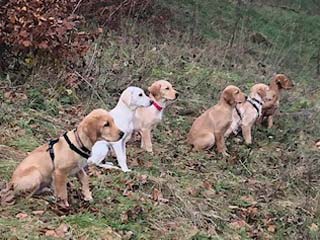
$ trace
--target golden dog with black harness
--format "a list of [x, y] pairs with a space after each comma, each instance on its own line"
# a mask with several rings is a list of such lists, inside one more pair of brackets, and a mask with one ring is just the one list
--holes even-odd
[[88, 201], [92, 200], [92, 196], [89, 187], [88, 177], [83, 168], [87, 163], [87, 159], [90, 155], [90, 150], [96, 141], [100, 140], [111, 141], [117, 141], [123, 136], [123, 132], [119, 130], [115, 124], [113, 119], [108, 112], [102, 109], [94, 110], [81, 121], [77, 129], [67, 132], [61, 137], [39, 147], [33, 151], [18, 165], [13, 174], [11, 180], [8, 184], [6, 189], [2, 190], [0, 194], [1, 199], [1, 203], [5, 204], [13, 200], [16, 195], [23, 193], [33, 194], [40, 191], [43, 187], [48, 186], [52, 182], [57, 199], [63, 207], [69, 207], [67, 191], [67, 179], [69, 175], [76, 174], [82, 186], [82, 192], [84, 196], [84, 200]]
[[242, 130], [242, 134], [245, 140], [246, 144], [252, 144], [252, 128], [256, 121], [262, 114], [262, 108], [267, 94], [270, 90], [268, 86], [264, 84], [255, 84], [250, 91], [250, 95], [244, 103], [238, 104], [233, 111], [232, 116], [232, 122], [225, 134], [225, 137], [228, 137], [232, 132], [236, 136], [240, 130]]

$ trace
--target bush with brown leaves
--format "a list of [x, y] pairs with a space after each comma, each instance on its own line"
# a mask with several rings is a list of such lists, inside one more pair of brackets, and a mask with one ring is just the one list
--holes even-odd
[[80, 24], [84, 22], [84, 18], [73, 13], [76, 3], [74, 0], [69, 1], [67, 0], [8, 0], [0, 6], [0, 44], [8, 46], [11, 51], [27, 51], [32, 50], [33, 52], [42, 51], [48, 52], [57, 57], [70, 58], [76, 55], [82, 56], [88, 50], [88, 41], [94, 36], [90, 33], [80, 32], [77, 28]]
[[46, 51], [58, 57], [68, 58], [73, 57], [78, 55], [82, 56], [88, 49], [88, 43], [95, 38], [97, 33], [101, 33], [101, 27], [93, 34], [78, 30], [86, 22], [91, 23], [95, 22], [106, 27], [115, 29], [120, 23], [122, 16], [131, 17], [142, 17], [149, 14], [148, 9], [152, 8], [154, 0], [93, 0], [89, 1], [69, 0], [0, 0], [0, 45], [5, 45], [16, 51], [24, 51], [31, 50], [35, 51], [42, 50]]

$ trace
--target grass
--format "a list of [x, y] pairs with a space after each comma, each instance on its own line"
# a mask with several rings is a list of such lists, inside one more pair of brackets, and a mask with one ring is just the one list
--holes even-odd
[[[189, 0], [166, 2], [175, 13], [173, 25], [178, 33], [164, 33], [160, 36], [148, 31], [148, 26], [129, 23], [124, 28], [126, 40], [118, 41], [123, 36], [113, 32], [107, 33], [96, 42], [99, 53], [92, 63], [94, 67], [76, 68], [83, 78], [77, 78], [77, 86], [69, 86], [63, 83], [68, 74], [65, 70], [46, 66], [35, 68], [23, 84], [14, 86], [16, 73], [11, 73], [0, 81], [4, 93], [0, 93], [1, 108], [0, 117], [0, 168], [1, 182], [9, 179], [14, 168], [28, 151], [75, 126], [86, 113], [97, 107], [113, 108], [121, 91], [131, 84], [145, 88], [153, 81], [162, 78], [168, 79], [181, 93], [181, 99], [169, 106], [163, 121], [154, 132], [154, 156], [139, 149], [139, 142], [130, 143], [128, 149], [128, 162], [134, 172], [125, 174], [117, 171], [104, 171], [92, 168], [91, 186], [95, 202], [87, 204], [80, 199], [77, 182], [71, 177], [72, 186], [69, 190], [72, 206], [69, 212], [57, 211], [50, 196], [18, 200], [16, 205], [0, 209], [0, 231], [3, 238], [15, 238], [45, 239], [48, 230], [56, 230], [63, 222], [69, 227], [63, 236], [75, 239], [272, 239], [318, 239], [320, 222], [319, 193], [319, 151], [314, 146], [314, 141], [320, 137], [319, 90], [316, 85], [318, 78], [315, 74], [315, 60], [310, 58], [316, 48], [310, 39], [319, 35], [317, 24], [318, 15], [307, 16], [308, 9], [299, 13], [263, 5], [259, 7], [253, 5], [242, 10], [250, 20], [243, 18], [232, 48], [227, 48], [236, 18], [234, 5], [229, 1], [204, 1], [200, 4]], [[227, 84], [234, 84], [247, 92], [255, 82], [267, 83], [275, 69], [288, 72], [297, 85], [291, 92], [283, 92], [280, 109], [282, 113], [275, 119], [275, 127], [269, 130], [262, 126], [256, 126], [254, 130], [254, 143], [250, 148], [232, 137], [226, 142], [231, 158], [223, 158], [213, 150], [199, 153], [190, 152], [185, 140], [193, 120], [203, 111], [217, 102], [220, 92]], [[262, 32], [274, 45], [270, 48], [247, 42], [246, 35], [254, 31]], [[158, 190], [170, 202], [166, 203], [153, 200], [152, 194]], [[90, 62], [95, 48], [93, 45], [85, 61]], [[8, 91], [14, 91], [25, 95], [8, 96]], [[196, 28], [192, 20], [193, 13], [197, 16]], [[19, 213], [27, 213], [27, 218], [21, 219]], [[242, 52], [242, 47], [253, 50], [247, 53]], [[44, 210], [42, 214], [35, 214], [34, 210]], [[179, 32], [179, 27], [188, 26], [184, 31]], [[258, 62], [267, 64], [264, 68], [259, 67]]]

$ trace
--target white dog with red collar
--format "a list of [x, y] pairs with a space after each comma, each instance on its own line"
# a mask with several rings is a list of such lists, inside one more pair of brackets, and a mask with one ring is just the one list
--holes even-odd
[[91, 155], [88, 160], [88, 164], [94, 164], [101, 167], [106, 168], [117, 168], [112, 163], [108, 162], [105, 164], [101, 164], [107, 155], [110, 147], [113, 149], [116, 155], [118, 163], [121, 168], [121, 170], [125, 172], [130, 171], [127, 166], [126, 151], [126, 143], [130, 138], [134, 129], [133, 120], [136, 110], [140, 108], [147, 107], [153, 104], [153, 101], [149, 97], [145, 95], [144, 91], [140, 88], [131, 86], [126, 89], [121, 95], [117, 104], [115, 108], [110, 111], [110, 115], [113, 117], [116, 124], [120, 130], [124, 132], [124, 136], [117, 142], [112, 142], [100, 141], [96, 142], [92, 148]]

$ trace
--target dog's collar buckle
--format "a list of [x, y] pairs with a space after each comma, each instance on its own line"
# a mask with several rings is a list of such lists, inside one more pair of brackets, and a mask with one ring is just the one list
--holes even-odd
[[153, 106], [159, 111], [160, 111], [164, 108], [163, 107], [159, 105], [156, 101], [153, 101]]

